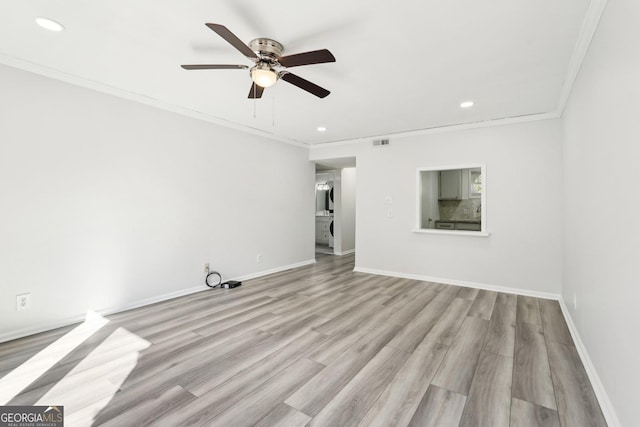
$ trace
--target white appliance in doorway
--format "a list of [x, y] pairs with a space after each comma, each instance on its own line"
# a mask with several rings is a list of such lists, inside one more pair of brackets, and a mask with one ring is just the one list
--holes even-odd
[[334, 247], [334, 216], [333, 218], [334, 212], [334, 185], [333, 181], [329, 182], [328, 201], [328, 208], [330, 213], [331, 219], [329, 227], [329, 247], [332, 248]]
[[328, 205], [329, 209], [329, 215], [331, 215], [331, 221], [329, 224], [329, 247], [332, 248], [333, 246], [333, 208], [334, 210], [333, 203], [333, 181], [329, 182], [329, 201]]
[[332, 216], [331, 219], [329, 226], [329, 241], [328, 246], [331, 248], [335, 247], [334, 246], [334, 219]]
[[327, 209], [331, 212], [333, 212], [334, 208], [334, 183], [335, 182], [331, 181], [327, 183], [329, 187], [328, 194], [327, 192], [328, 198]]

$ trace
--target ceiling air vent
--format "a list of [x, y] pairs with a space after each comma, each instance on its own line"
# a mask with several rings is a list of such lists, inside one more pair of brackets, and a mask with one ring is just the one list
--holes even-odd
[[390, 143], [389, 139], [379, 139], [377, 140], [373, 140], [373, 146], [385, 146], [390, 144]]

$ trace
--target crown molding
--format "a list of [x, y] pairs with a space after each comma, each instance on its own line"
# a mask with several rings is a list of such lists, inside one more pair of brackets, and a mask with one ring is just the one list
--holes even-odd
[[562, 116], [574, 85], [598, 26], [608, 0], [591, 0], [572, 54], [558, 102], [557, 109], [559, 116]]
[[309, 146], [310, 150], [334, 147], [364, 143], [369, 143], [375, 139], [382, 139], [386, 138], [396, 140], [411, 137], [445, 133], [466, 130], [508, 125], [531, 122], [556, 119], [562, 116], [556, 111], [553, 112], [533, 114], [520, 116], [486, 120], [482, 121], [442, 126], [389, 134], [375, 135], [365, 137], [339, 141], [315, 144]]
[[78, 86], [139, 103], [159, 109], [211, 123], [223, 127], [258, 136], [303, 148], [308, 148], [308, 144], [287, 138], [278, 136], [253, 127], [239, 124], [208, 114], [176, 105], [140, 94], [121, 89], [41, 65], [0, 53], [0, 64], [5, 65]]

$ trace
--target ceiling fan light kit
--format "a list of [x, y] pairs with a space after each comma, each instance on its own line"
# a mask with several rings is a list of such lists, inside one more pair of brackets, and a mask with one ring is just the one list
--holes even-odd
[[[248, 98], [252, 99], [261, 98], [264, 89], [273, 86], [279, 78], [320, 98], [330, 95], [329, 91], [303, 78], [289, 72], [286, 68], [322, 63], [335, 62], [335, 57], [327, 49], [305, 52], [286, 56], [282, 56], [284, 49], [282, 44], [274, 40], [266, 38], [256, 38], [246, 44], [225, 27], [219, 24], [208, 23], [204, 24], [256, 64], [249, 70], [252, 83]], [[191, 70], [216, 69], [245, 69], [250, 68], [244, 65], [198, 64], [194, 65], [182, 65], [182, 69]]]
[[250, 69], [250, 74], [252, 79], [255, 84], [263, 88], [268, 88], [275, 84], [278, 78], [278, 74], [267, 65], [265, 64], [258, 64]]

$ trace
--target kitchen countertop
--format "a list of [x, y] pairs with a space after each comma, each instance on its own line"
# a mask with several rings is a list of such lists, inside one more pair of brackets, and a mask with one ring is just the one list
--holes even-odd
[[441, 222], [454, 222], [465, 223], [480, 224], [482, 220], [478, 219], [441, 219], [435, 221], [436, 223]]

